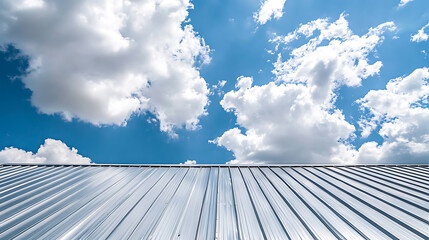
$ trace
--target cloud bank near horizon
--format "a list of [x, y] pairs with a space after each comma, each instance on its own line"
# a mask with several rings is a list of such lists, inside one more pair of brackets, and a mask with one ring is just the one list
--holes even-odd
[[30, 152], [32, 151], [27, 151], [13, 147], [7, 147], [0, 151], [0, 164], [11, 163], [36, 164], [88, 164], [92, 163], [90, 158], [85, 157], [81, 156], [75, 148], [69, 148], [66, 144], [61, 141], [48, 138], [39, 148], [36, 153]]

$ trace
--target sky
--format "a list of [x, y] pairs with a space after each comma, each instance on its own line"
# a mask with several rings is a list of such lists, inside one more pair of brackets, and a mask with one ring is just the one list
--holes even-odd
[[312, 0], [215, 1], [161, 0], [128, 1], [122, 0], [66, 1], [50, 0], [0, 0], [0, 163], [113, 164], [365, 164], [429, 164], [429, 111], [428, 107], [429, 85], [429, 2], [425, 0], [354, 1]]

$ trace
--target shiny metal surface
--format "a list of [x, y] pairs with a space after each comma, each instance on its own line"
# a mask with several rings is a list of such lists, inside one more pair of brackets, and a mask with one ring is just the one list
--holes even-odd
[[0, 165], [0, 239], [429, 239], [429, 165], [297, 166], [264, 165], [258, 166], [208, 165], [187, 166], [183, 165], [144, 165], [140, 166], [100, 165], [13, 165]]

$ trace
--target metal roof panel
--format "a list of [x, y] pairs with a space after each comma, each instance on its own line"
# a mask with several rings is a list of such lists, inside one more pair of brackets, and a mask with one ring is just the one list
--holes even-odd
[[6, 164], [0, 166], [0, 239], [78, 239], [282, 239], [386, 239], [429, 239], [429, 165], [302, 165], [125, 165], [40, 165]]

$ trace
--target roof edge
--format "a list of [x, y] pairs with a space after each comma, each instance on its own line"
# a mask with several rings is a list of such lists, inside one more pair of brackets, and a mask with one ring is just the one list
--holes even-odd
[[194, 167], [198, 168], [205, 167], [405, 167], [429, 167], [429, 164], [54, 164], [20, 163], [4, 163], [0, 165], [1, 166], [58, 166], [72, 166], [79, 167], [77, 166], [86, 167]]

